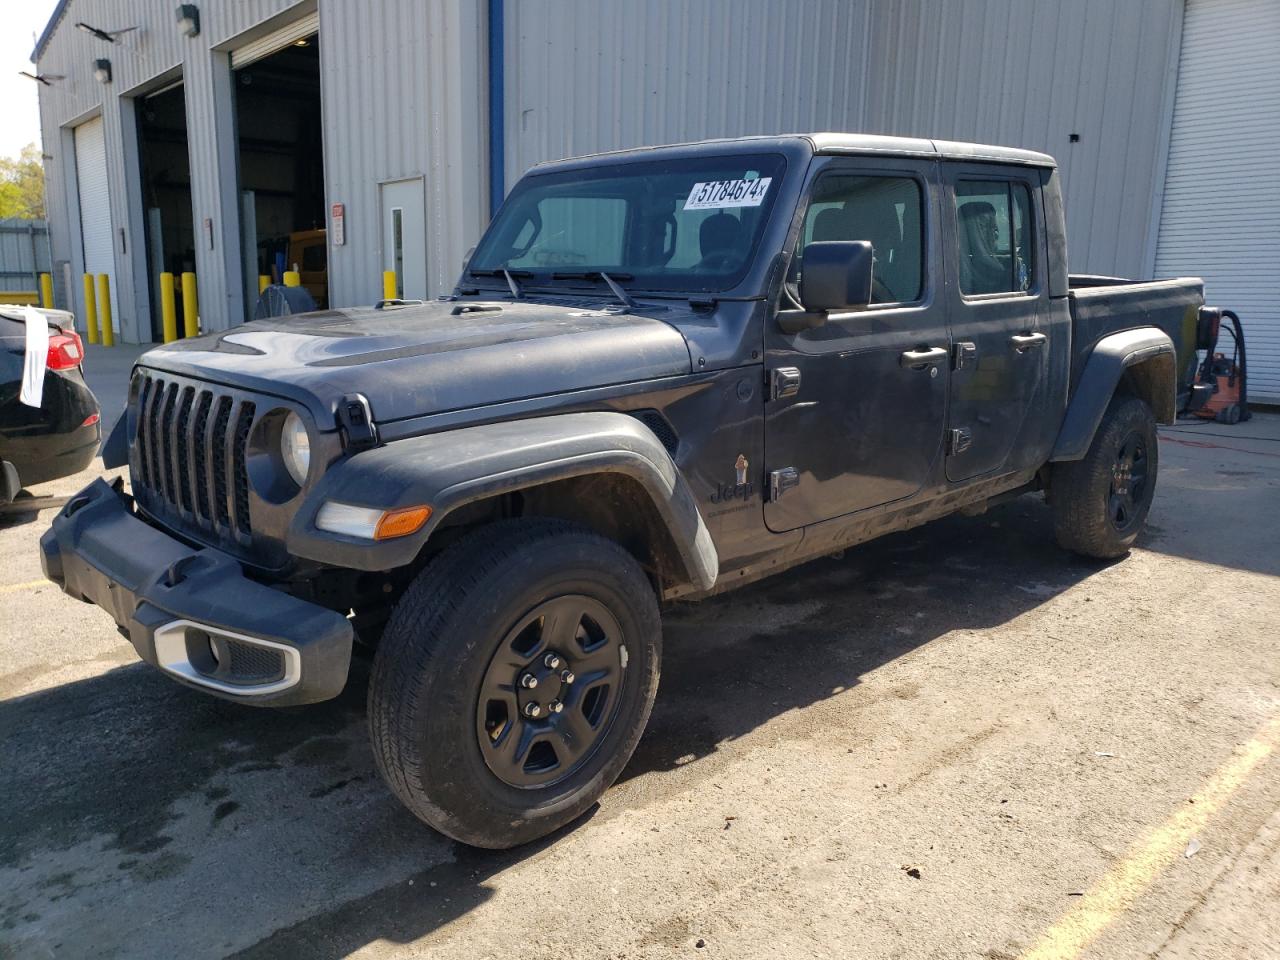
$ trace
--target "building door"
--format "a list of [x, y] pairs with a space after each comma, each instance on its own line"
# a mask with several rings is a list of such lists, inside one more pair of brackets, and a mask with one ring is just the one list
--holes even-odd
[[828, 317], [825, 324], [791, 335], [772, 323], [766, 340], [767, 364], [776, 379], [783, 370], [800, 381], [794, 392], [776, 390], [766, 405], [766, 473], [794, 469], [795, 485], [765, 503], [765, 520], [770, 529], [783, 531], [913, 496], [936, 477], [944, 425], [950, 352], [941, 279], [929, 266], [937, 263], [936, 162], [833, 159], [821, 166], [812, 181], [798, 248], [787, 283], [797, 301], [804, 243], [861, 239], [872, 243], [875, 259], [872, 305]]
[[107, 273], [111, 278], [111, 308], [114, 330], [119, 328], [119, 312], [117, 308], [113, 244], [109, 201], [105, 138], [103, 120], [99, 117], [77, 126], [74, 131], [75, 156], [84, 270], [95, 276]]
[[[1274, 0], [1187, 0], [1154, 271], [1156, 277], [1195, 276], [1204, 278], [1207, 301], [1238, 312], [1248, 339], [1248, 398], [1280, 404], [1280, 173], [1275, 160], [1280, 151], [1280, 5]], [[1219, 348], [1230, 357], [1232, 347], [1229, 335], [1224, 333]]]
[[420, 177], [381, 184], [382, 233], [383, 239], [383, 270], [395, 271], [397, 296], [402, 299], [427, 299], [427, 277], [424, 180]]
[[977, 164], [943, 164], [950, 240], [946, 244], [948, 264], [953, 264], [956, 282], [948, 286], [948, 306], [955, 353], [950, 391], [947, 478], [955, 482], [1010, 468], [1010, 458], [1030, 411], [1039, 411], [1038, 396], [1046, 381], [1050, 351], [1047, 331], [1040, 329], [1042, 314], [1047, 321], [1047, 286], [1034, 253], [1039, 239], [1033, 198], [1039, 194], [1039, 173], [1030, 169], [1026, 175], [993, 173], [991, 167]]

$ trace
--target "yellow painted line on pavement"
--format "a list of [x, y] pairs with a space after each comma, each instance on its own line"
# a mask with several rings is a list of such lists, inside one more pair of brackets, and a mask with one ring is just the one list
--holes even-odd
[[1086, 891], [1078, 905], [1069, 911], [1023, 956], [1023, 960], [1065, 960], [1076, 957], [1123, 912], [1130, 908], [1157, 876], [1183, 855], [1188, 843], [1234, 795], [1253, 773], [1280, 745], [1280, 717], [1279, 713], [1262, 727], [1230, 760], [1220, 767], [1188, 804], [1156, 828], [1137, 844], [1096, 884]]
[[4, 585], [0, 585], [0, 594], [15, 593], [30, 590], [42, 586], [54, 586], [51, 582], [45, 579], [40, 579], [22, 583]]

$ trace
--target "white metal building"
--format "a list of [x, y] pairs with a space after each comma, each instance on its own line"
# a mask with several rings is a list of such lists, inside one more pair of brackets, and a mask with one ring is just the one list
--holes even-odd
[[309, 264], [334, 306], [380, 297], [382, 270], [397, 268], [405, 297], [447, 293], [495, 203], [532, 162], [604, 149], [730, 135], [830, 129], [983, 141], [1045, 150], [1059, 158], [1066, 196], [1072, 270], [1134, 276], [1205, 275], [1212, 301], [1238, 307], [1250, 332], [1256, 398], [1280, 401], [1280, 143], [1280, 4], [1272, 0], [560, 0], [215, 0], [180, 6], [168, 0], [63, 0], [35, 49], [39, 73], [63, 77], [40, 89], [49, 205], [59, 294], [79, 309], [79, 275], [86, 270], [112, 274], [115, 320], [126, 342], [154, 338], [159, 270], [197, 272], [202, 327], [222, 330], [251, 312], [259, 275], [294, 258], [310, 235]]

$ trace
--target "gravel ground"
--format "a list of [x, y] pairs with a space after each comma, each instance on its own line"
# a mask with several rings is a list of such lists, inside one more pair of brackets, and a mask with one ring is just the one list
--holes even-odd
[[[378, 782], [363, 726], [367, 664], [358, 662], [347, 692], [329, 705], [270, 712], [221, 703], [175, 685], [140, 663], [105, 615], [40, 583], [36, 542], [53, 509], [0, 518], [0, 956], [213, 957], [940, 957], [1280, 957], [1280, 417], [1262, 414], [1245, 426], [1183, 425], [1162, 430], [1160, 486], [1148, 533], [1125, 561], [1087, 564], [1056, 549], [1045, 505], [1027, 497], [975, 518], [952, 518], [780, 575], [743, 592], [666, 612], [664, 673], [652, 724], [623, 778], [581, 822], [534, 846], [495, 855], [463, 848], [418, 825]], [[37, 489], [52, 506], [96, 472]]]

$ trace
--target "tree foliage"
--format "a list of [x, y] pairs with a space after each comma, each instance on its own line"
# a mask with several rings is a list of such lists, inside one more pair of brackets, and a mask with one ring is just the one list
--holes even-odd
[[30, 144], [23, 148], [18, 158], [8, 157], [0, 158], [0, 218], [44, 219], [45, 215], [44, 192], [44, 178], [41, 149], [34, 144]]

